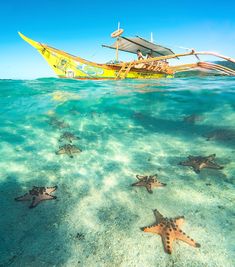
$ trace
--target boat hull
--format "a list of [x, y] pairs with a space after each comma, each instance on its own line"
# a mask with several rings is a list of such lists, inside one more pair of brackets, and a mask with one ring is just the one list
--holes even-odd
[[[83, 80], [115, 80], [122, 65], [100, 64], [88, 61], [79, 57], [74, 56], [63, 51], [35, 41], [19, 33], [22, 38], [32, 46], [37, 49], [41, 56], [45, 59], [56, 75], [60, 78], [74, 79]], [[129, 71], [125, 78], [130, 79], [149, 79], [170, 78], [174, 76], [163, 73], [159, 73], [153, 72], [146, 70], [140, 70], [137, 69]]]

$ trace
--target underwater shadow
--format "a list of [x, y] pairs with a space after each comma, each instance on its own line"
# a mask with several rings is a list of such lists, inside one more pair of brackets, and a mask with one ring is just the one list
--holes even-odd
[[2, 196], [0, 207], [1, 214], [4, 214], [0, 222], [0, 233], [1, 237], [0, 248], [0, 266], [61, 266], [66, 263], [71, 255], [70, 247], [68, 241], [74, 238], [76, 234], [67, 229], [67, 223], [65, 219], [70, 209], [71, 205], [76, 204], [78, 199], [82, 198], [86, 193], [86, 188], [77, 193], [77, 199], [72, 199], [65, 185], [60, 181], [55, 184], [59, 187], [53, 194], [58, 198], [51, 201], [45, 201], [41, 203], [33, 209], [29, 209], [30, 201], [21, 202], [17, 202], [13, 199], [24, 194], [34, 186], [55, 186], [44, 176], [40, 176], [36, 179], [27, 180], [27, 182], [21, 181], [19, 175], [9, 174], [0, 184], [0, 192]]
[[[235, 130], [234, 132], [234, 136], [231, 135], [231, 129], [229, 128], [216, 127], [212, 125], [192, 124], [182, 121], [173, 120], [158, 118], [148, 115], [142, 114], [141, 117], [134, 117], [133, 120], [137, 125], [141, 125], [145, 130], [150, 131], [155, 133], [159, 133], [166, 134], [171, 136], [178, 137], [176, 136], [182, 137], [185, 139], [192, 140], [192, 138], [197, 137], [204, 138], [205, 146], [209, 141], [207, 136], [214, 135], [216, 136], [216, 132], [221, 132], [221, 128], [224, 132], [224, 139], [221, 134], [221, 137], [215, 138], [212, 137], [213, 142], [216, 142], [224, 146], [228, 146], [234, 148], [235, 146]], [[228, 132], [228, 138], [226, 138], [226, 132]]]

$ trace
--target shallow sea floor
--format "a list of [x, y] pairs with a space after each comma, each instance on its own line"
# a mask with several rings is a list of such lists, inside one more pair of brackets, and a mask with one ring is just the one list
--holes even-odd
[[[172, 266], [229, 267], [235, 266], [234, 257], [234, 214], [235, 138], [235, 78], [191, 78], [148, 81], [74, 81], [54, 79], [22, 80], [0, 80], [0, 196], [0, 266], [134, 266], [138, 267], [161, 266]], [[158, 209], [165, 217], [185, 216], [185, 223], [181, 228], [197, 242], [201, 244], [201, 248], [194, 248], [181, 241], [175, 241], [172, 255], [165, 254], [160, 236], [144, 232], [139, 228], [155, 223], [153, 209]], [[23, 195], [34, 186], [55, 186], [59, 188], [52, 194], [57, 196], [56, 200], [42, 202], [35, 209], [29, 209], [30, 202], [16, 202], [13, 198]], [[207, 156], [215, 153], [217, 164], [224, 166], [223, 170], [203, 169], [198, 175], [189, 167], [177, 165], [181, 161], [186, 160], [188, 155], [199, 156]], [[149, 194], [144, 187], [132, 187], [137, 174], [142, 175], [158, 174], [159, 180], [168, 185], [161, 189], [153, 189], [153, 194]], [[63, 132], [70, 132], [80, 138], [72, 143], [83, 151], [72, 158], [65, 154], [58, 155], [54, 154], [67, 140], [59, 140]]]

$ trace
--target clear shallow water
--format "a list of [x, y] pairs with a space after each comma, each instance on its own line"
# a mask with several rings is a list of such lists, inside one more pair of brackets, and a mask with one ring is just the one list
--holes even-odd
[[[156, 266], [234, 266], [234, 242], [232, 234], [234, 228], [235, 122], [235, 78], [202, 78], [160, 80], [154, 81], [111, 81], [101, 82], [60, 80], [56, 79], [41, 79], [29, 81], [0, 80], [0, 155], [0, 188], [1, 196], [0, 209], [1, 213], [0, 228], [0, 266]], [[185, 223], [182, 228], [187, 234], [201, 244], [200, 250], [181, 242], [175, 242], [173, 254], [169, 255], [164, 252], [160, 236], [142, 232], [139, 228], [154, 223], [152, 210], [157, 208], [165, 217], [185, 216]], [[27, 192], [33, 186], [52, 186], [57, 185], [56, 200], [44, 202], [34, 209], [28, 209], [30, 202], [15, 202], [14, 198]], [[216, 152], [216, 161], [225, 167], [221, 171], [205, 169], [198, 175], [192, 169], [177, 165], [180, 161], [185, 160], [189, 154], [207, 156]], [[82, 139], [72, 142], [82, 150], [82, 154], [74, 154], [74, 158], [54, 154], [62, 144], [59, 139], [64, 131], [70, 131]], [[144, 189], [130, 186], [136, 179], [136, 174], [149, 175], [157, 173], [161, 182], [168, 183], [164, 189], [155, 189], [152, 195]], [[67, 128], [60, 128], [49, 124], [50, 120], [64, 122]]]

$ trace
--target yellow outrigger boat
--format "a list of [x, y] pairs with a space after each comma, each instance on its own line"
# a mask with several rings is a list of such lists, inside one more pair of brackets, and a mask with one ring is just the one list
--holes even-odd
[[[122, 36], [123, 30], [119, 29], [110, 35], [117, 40], [111, 46], [104, 45], [102, 46], [116, 50], [116, 61], [104, 64], [95, 63], [54, 48], [48, 45], [37, 42], [27, 37], [19, 32], [19, 34], [24, 40], [37, 49], [39, 53], [43, 56], [58, 77], [63, 78], [86, 80], [97, 80], [108, 79], [112, 80], [125, 79], [148, 79], [171, 78], [177, 73], [182, 72], [196, 70], [203, 70], [209, 72], [213, 71], [222, 75], [228, 75], [235, 76], [235, 70], [226, 67], [221, 65], [208, 62], [201, 62], [198, 55], [210, 55], [235, 63], [235, 59], [230, 58], [213, 52], [197, 52], [193, 49], [186, 53], [176, 54], [170, 49], [160, 45], [155, 44], [140, 37], [133, 37], [129, 38]], [[126, 62], [122, 62], [118, 61], [118, 50], [136, 54], [139, 49], [144, 56], [149, 53], [151, 53], [151, 58]], [[199, 61], [195, 63], [172, 66], [167, 62], [172, 59], [194, 55]]]

